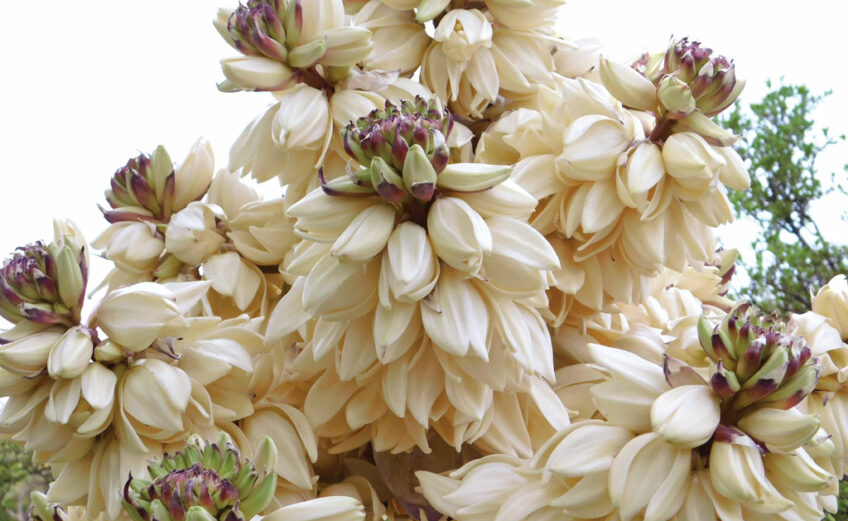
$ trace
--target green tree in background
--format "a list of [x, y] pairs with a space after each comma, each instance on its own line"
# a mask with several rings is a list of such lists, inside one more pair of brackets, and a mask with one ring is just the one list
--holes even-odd
[[750, 286], [741, 290], [742, 297], [750, 295], [760, 307], [785, 313], [808, 311], [811, 304], [810, 291], [822, 286], [835, 274], [848, 272], [848, 246], [834, 244], [826, 240], [810, 214], [811, 204], [834, 190], [843, 190], [843, 183], [831, 176], [832, 183], [824, 185], [815, 161], [822, 150], [845, 137], [831, 137], [827, 129], [817, 130], [811, 115], [825, 95], [812, 95], [806, 86], [781, 85], [775, 88], [768, 82], [770, 92], [759, 102], [744, 108], [738, 104], [722, 124], [743, 137], [735, 147], [748, 165], [752, 183], [750, 191], [734, 192], [728, 194], [739, 217], [749, 217], [760, 226], [760, 234], [752, 242], [755, 258], [753, 263], [744, 258], [744, 266], [750, 277]]
[[[751, 191], [731, 192], [729, 196], [738, 216], [752, 219], [760, 226], [760, 234], [750, 243], [755, 255], [753, 263], [743, 258], [743, 264], [750, 278], [750, 285], [740, 290], [740, 297], [753, 299], [760, 307], [785, 313], [809, 311], [811, 305], [810, 291], [822, 286], [836, 274], [848, 272], [848, 246], [831, 243], [825, 239], [818, 225], [810, 215], [811, 204], [835, 190], [844, 192], [844, 181], [831, 174], [830, 183], [824, 184], [816, 166], [817, 157], [827, 147], [846, 138], [830, 136], [827, 129], [817, 130], [811, 114], [828, 92], [821, 95], [812, 95], [806, 86], [782, 85], [775, 88], [768, 82], [770, 92], [758, 103], [753, 103], [746, 109], [738, 104], [722, 123], [743, 137], [735, 147], [747, 164], [751, 177]], [[837, 515], [825, 515], [825, 521], [848, 521], [848, 479], [840, 483]]]
[[29, 499], [30, 492], [34, 490], [45, 491], [52, 477], [49, 467], [33, 462], [31, 453], [10, 442], [4, 441], [0, 443], [0, 506], [0, 521], [28, 519]]

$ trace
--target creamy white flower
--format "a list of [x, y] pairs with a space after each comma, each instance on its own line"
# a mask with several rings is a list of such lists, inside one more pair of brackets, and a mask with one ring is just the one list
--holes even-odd
[[691, 477], [691, 451], [678, 448], [667, 443], [655, 433], [648, 433], [637, 437], [628, 442], [615, 457], [610, 470], [609, 493], [614, 505], [618, 507], [620, 519], [626, 521], [641, 513], [645, 520], [661, 521], [672, 518], [682, 506]]
[[176, 328], [178, 332], [186, 326], [178, 319], [201, 298], [209, 287], [209, 282], [195, 282], [193, 283], [176, 283], [170, 288], [164, 284], [148, 283], [141, 283], [116, 290], [110, 293], [102, 300], [92, 316], [92, 322], [102, 329], [111, 339], [129, 351], [139, 351], [147, 348], [159, 335], [166, 336], [173, 332], [168, 328]]
[[368, 56], [363, 62], [364, 68], [387, 71], [398, 71], [402, 74], [412, 73], [419, 66], [430, 40], [425, 31], [424, 26], [416, 22], [412, 12], [394, 9], [380, 0], [370, 0], [354, 15], [354, 24], [372, 32], [373, 48]]
[[90, 331], [86, 328], [78, 326], [68, 330], [57, 342], [50, 352], [47, 363], [48, 372], [52, 378], [73, 378], [81, 375], [92, 358], [94, 348]]
[[738, 435], [729, 441], [714, 441], [711, 447], [709, 473], [712, 486], [719, 493], [755, 511], [766, 513], [778, 513], [793, 507], [793, 503], [781, 495], [766, 475], [760, 450], [752, 439], [744, 435]]
[[492, 252], [492, 233], [480, 215], [465, 201], [454, 197], [442, 197], [433, 202], [427, 217], [428, 233], [434, 250], [440, 259], [456, 269], [471, 275], [476, 274], [481, 268], [484, 255]]
[[649, 111], [656, 109], [657, 103], [657, 89], [646, 77], [631, 67], [601, 57], [599, 70], [601, 79], [609, 92], [626, 106], [640, 110]]
[[219, 250], [226, 240], [218, 223], [225, 222], [226, 216], [220, 207], [200, 202], [192, 202], [184, 209], [172, 216], [165, 233], [165, 249], [187, 264], [195, 266], [199, 265]]
[[812, 311], [827, 317], [838, 331], [843, 339], [848, 338], [848, 282], [845, 275], [836, 275], [823, 287], [819, 289], [813, 301], [812, 307]]
[[96, 248], [105, 249], [105, 254], [108, 259], [114, 262], [119, 269], [135, 274], [145, 274], [150, 272], [156, 265], [165, 249], [165, 241], [152, 222], [125, 221], [112, 224], [98, 237], [92, 242], [92, 246]]
[[208, 140], [201, 138], [194, 143], [187, 156], [174, 170], [175, 178], [175, 190], [173, 208], [182, 209], [191, 202], [198, 200], [205, 194], [211, 183], [214, 172], [214, 157], [211, 145]]

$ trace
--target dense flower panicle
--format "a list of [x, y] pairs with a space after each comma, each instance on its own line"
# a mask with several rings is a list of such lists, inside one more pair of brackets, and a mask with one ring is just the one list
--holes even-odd
[[536, 109], [520, 109], [506, 114], [482, 134], [476, 153], [478, 161], [501, 164], [514, 164], [513, 178], [540, 202], [530, 220], [535, 228], [549, 236], [563, 266], [551, 297], [551, 323], [557, 327], [567, 320], [569, 312], [577, 316], [608, 308], [614, 302], [638, 302], [649, 296], [649, 282], [663, 265], [682, 272], [688, 263], [709, 262], [715, 250], [711, 229], [731, 219], [730, 205], [720, 183], [741, 189], [748, 176], [736, 153], [728, 148], [713, 146], [693, 132], [675, 132], [663, 142], [653, 141], [651, 122], [642, 122], [635, 112], [626, 109], [601, 86], [584, 80], [561, 79], [557, 82], [559, 97], [539, 96]]
[[[0, 436], [21, 444], [55, 473], [47, 495], [33, 495], [33, 519], [169, 521], [393, 521], [586, 519], [611, 521], [816, 520], [834, 510], [848, 450], [848, 283], [839, 275], [815, 295], [811, 312], [765, 315], [728, 294], [737, 253], [716, 248], [715, 228], [733, 218], [726, 191], [750, 186], [744, 161], [730, 146], [738, 138], [711, 119], [735, 101], [744, 85], [731, 61], [685, 38], [631, 66], [605, 59], [596, 40], [571, 40], [553, 28], [561, 0], [249, 0], [219, 13], [213, 25], [240, 56], [222, 60], [222, 91], [269, 91], [275, 101], [246, 127], [230, 149], [229, 166], [216, 173], [210, 144], [200, 139], [177, 166], [163, 147], [131, 159], [114, 173], [106, 193], [108, 229], [93, 243], [115, 267], [100, 286], [106, 292], [90, 313], [81, 313], [89, 266], [86, 242], [73, 224], [57, 222], [54, 242], [21, 247], [0, 270], [0, 315], [14, 325], [0, 336]], [[265, 198], [246, 176], [285, 184], [283, 197]]]
[[[305, 374], [320, 375], [304, 404], [307, 415], [321, 431], [343, 440], [355, 430], [364, 433], [350, 441], [362, 444], [370, 438], [362, 430], [369, 422], [376, 449], [398, 451], [427, 446], [425, 435], [431, 421], [443, 424], [442, 434], [456, 447], [480, 428], [467, 429], [472, 424], [482, 425], [496, 390], [526, 390], [528, 376], [553, 377], [549, 335], [535, 304], [544, 300], [548, 271], [557, 266], [556, 256], [540, 234], [495, 202], [502, 199], [518, 205], [517, 216], [531, 213], [534, 200], [508, 180], [510, 168], [476, 163], [449, 163], [444, 133], [450, 131], [450, 117], [438, 103], [418, 99], [398, 106], [391, 105], [347, 126], [344, 138], [348, 152], [364, 168], [326, 183], [289, 208], [297, 232], [305, 239], [283, 263], [292, 286], [271, 315], [267, 333], [270, 339], [299, 330], [306, 341], [300, 364]], [[452, 408], [438, 413], [428, 411], [437, 400], [445, 400]], [[417, 395], [411, 390], [427, 382], [432, 387], [427, 394]], [[481, 378], [487, 366], [496, 370], [490, 376]], [[350, 399], [347, 392], [362, 391]]]

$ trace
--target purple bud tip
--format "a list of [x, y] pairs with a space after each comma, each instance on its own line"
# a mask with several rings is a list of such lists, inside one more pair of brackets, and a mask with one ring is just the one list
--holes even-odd
[[185, 517], [185, 509], [178, 493], [176, 493], [172, 496], [169, 508], [169, 512], [173, 520], [174, 521], [184, 521]]
[[714, 438], [716, 441], [729, 443], [738, 437], [742, 435], [740, 432], [733, 428], [723, 424], [719, 424], [716, 429], [714, 436]]
[[426, 150], [429, 140], [429, 133], [427, 129], [422, 125], [416, 125], [413, 131], [413, 143], [417, 144]]
[[239, 498], [239, 494], [237, 489], [229, 480], [224, 480], [221, 485], [220, 494], [219, 496], [220, 500], [226, 503], [231, 503], [236, 502]]
[[747, 394], [749, 399], [749, 403], [752, 403], [761, 399], [767, 396], [773, 392], [779, 387], [779, 383], [772, 379], [768, 379], [764, 378], [756, 382], [753, 387], [747, 390]]
[[416, 198], [424, 202], [427, 202], [431, 200], [435, 192], [435, 184], [431, 183], [418, 183], [413, 185], [410, 189], [410, 193]]
[[126, 482], [123, 489], [123, 496], [125, 500], [126, 501], [131, 503], [130, 490], [130, 484], [132, 480], [132, 475], [131, 470], [129, 474], [129, 478]]

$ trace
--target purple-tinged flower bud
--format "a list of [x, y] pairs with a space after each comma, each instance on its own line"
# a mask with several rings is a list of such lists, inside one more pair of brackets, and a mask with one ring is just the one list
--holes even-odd
[[698, 109], [707, 116], [711, 117], [719, 113], [732, 104], [744, 88], [744, 81], [736, 77], [734, 63], [723, 56], [714, 55], [711, 49], [704, 47], [698, 42], [690, 42], [687, 37], [672, 43], [665, 55], [663, 67], [647, 77], [658, 86], [667, 76], [673, 76], [689, 86], [689, 92], [694, 99]]
[[173, 210], [176, 187], [176, 182], [173, 164], [166, 150], [161, 145], [150, 155], [142, 154], [129, 160], [126, 165], [118, 169], [113, 176], [110, 183], [110, 189], [106, 191], [106, 199], [113, 211], [104, 211], [105, 218], [111, 223], [132, 220], [146, 220], [156, 222], [167, 222]]
[[723, 367], [723, 366], [720, 360], [716, 367], [716, 369], [710, 381], [710, 385], [717, 394], [723, 398], [731, 398], [740, 388], [739, 382], [735, 374]]
[[[48, 246], [40, 242], [18, 248], [0, 270], [0, 316], [15, 324], [27, 321], [45, 326], [58, 325], [70, 327], [79, 323], [88, 273], [86, 245], [80, 243], [79, 238], [64, 234]], [[0, 335], [0, 344], [4, 340]]]
[[764, 406], [788, 408], [797, 404], [815, 388], [821, 370], [817, 360], [811, 357], [811, 351], [802, 337], [794, 336], [775, 316], [761, 314], [746, 302], [731, 310], [722, 322], [710, 330], [709, 324], [702, 318], [698, 326], [699, 339], [707, 356], [717, 363], [709, 384], [723, 399], [724, 407], [735, 410], [740, 410], [759, 403]]
[[123, 505], [125, 510], [134, 521], [198, 521], [211, 519], [237, 521], [249, 519], [264, 509], [272, 501], [276, 485], [276, 450], [270, 438], [263, 439], [257, 452], [256, 463], [241, 459], [239, 452], [228, 435], [222, 432], [216, 443], [206, 443], [198, 437], [192, 437], [187, 442], [185, 451], [170, 455], [166, 454], [159, 460], [150, 462], [148, 469], [152, 480], [144, 480], [130, 476], [123, 489]]
[[241, 5], [231, 14], [227, 24], [229, 36], [236, 48], [244, 54], [250, 56], [263, 56], [273, 60], [285, 62], [287, 58], [286, 33], [283, 22], [286, 15], [285, 2], [273, 0], [251, 0], [245, 5]]
[[407, 152], [411, 146], [417, 144], [426, 152], [428, 158], [437, 172], [441, 171], [446, 163], [447, 149], [445, 143], [451, 127], [451, 116], [436, 99], [429, 101], [417, 96], [414, 101], [404, 100], [399, 107], [387, 101], [384, 109], [375, 109], [369, 115], [349, 124], [342, 133], [343, 143], [348, 154], [366, 168], [370, 167], [370, 159], [378, 155], [397, 170], [402, 172]]

